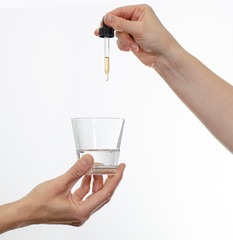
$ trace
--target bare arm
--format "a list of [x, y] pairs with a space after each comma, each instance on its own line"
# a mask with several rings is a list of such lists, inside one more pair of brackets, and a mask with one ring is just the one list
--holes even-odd
[[189, 108], [202, 122], [219, 141], [233, 153], [233, 86], [226, 82], [211, 71], [197, 59], [184, 50], [174, 49], [174, 54], [171, 50], [171, 55], [168, 57], [159, 57], [154, 67], [161, 76], [173, 90], [177, 95]]
[[[218, 140], [224, 144], [233, 153], [233, 86], [226, 82], [211, 71], [198, 60], [183, 49], [173, 37], [165, 28], [159, 20], [149, 5], [137, 5], [135, 6], [129, 6], [118, 8], [112, 11], [105, 16], [105, 23], [116, 30], [116, 35], [118, 39], [117, 43], [120, 50], [124, 51], [128, 51], [132, 50], [142, 63], [155, 69], [173, 90], [177, 95], [202, 122]], [[94, 33], [98, 36], [98, 28]]]
[[27, 208], [27, 204], [24, 204], [23, 201], [17, 201], [12, 203], [0, 206], [0, 234], [4, 232], [12, 229], [21, 227], [25, 226], [29, 224], [30, 214], [31, 211], [29, 205]]

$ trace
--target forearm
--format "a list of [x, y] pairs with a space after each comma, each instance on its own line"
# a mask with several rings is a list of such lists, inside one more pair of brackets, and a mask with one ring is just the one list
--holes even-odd
[[168, 57], [160, 56], [155, 67], [157, 71], [178, 96], [190, 109], [203, 123], [217, 139], [223, 143], [232, 153], [233, 151], [233, 86], [226, 82], [211, 71], [198, 60], [184, 50], [179, 45], [170, 50]]
[[0, 206], [0, 234], [2, 233], [13, 229], [22, 227], [31, 224], [32, 218], [31, 219], [32, 213], [32, 209], [28, 203], [29, 202], [22, 200], [20, 200], [15, 202]]

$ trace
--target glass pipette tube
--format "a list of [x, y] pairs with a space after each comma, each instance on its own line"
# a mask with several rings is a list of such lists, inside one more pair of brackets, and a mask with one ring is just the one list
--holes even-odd
[[106, 81], [110, 80], [109, 79], [109, 61], [110, 45], [110, 39], [108, 37], [104, 37], [104, 47], [105, 63], [105, 67]]

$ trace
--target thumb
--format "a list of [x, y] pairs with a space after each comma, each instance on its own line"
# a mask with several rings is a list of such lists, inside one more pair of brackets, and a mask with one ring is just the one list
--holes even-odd
[[138, 31], [138, 22], [134, 21], [125, 20], [125, 19], [115, 16], [112, 14], [108, 13], [104, 18], [104, 23], [110, 27], [117, 31], [124, 32], [128, 33], [132, 35], [136, 34]]
[[64, 178], [64, 183], [65, 185], [69, 185], [73, 186], [78, 180], [90, 170], [94, 162], [94, 161], [93, 157], [90, 154], [86, 154], [76, 162], [63, 176]]

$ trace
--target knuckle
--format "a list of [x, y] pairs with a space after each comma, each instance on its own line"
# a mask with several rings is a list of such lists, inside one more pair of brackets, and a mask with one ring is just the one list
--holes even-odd
[[143, 7], [148, 9], [151, 8], [150, 5], [146, 4], [142, 4]]
[[115, 35], [118, 39], [120, 36], [120, 32], [118, 31], [116, 31]]
[[119, 17], [118, 27], [118, 31], [121, 31], [122, 32], [124, 28], [125, 23], [124, 19], [120, 18]]
[[117, 43], [119, 49], [122, 50], [124, 49], [124, 47], [122, 43], [118, 40]]
[[110, 200], [113, 194], [113, 191], [105, 191], [104, 196], [106, 197], [104, 198], [108, 200], [109, 198]]
[[83, 190], [88, 193], [90, 191], [90, 187], [91, 186], [87, 185], [83, 187]]
[[98, 188], [94, 186], [92, 189], [93, 194], [94, 193], [98, 192]]

